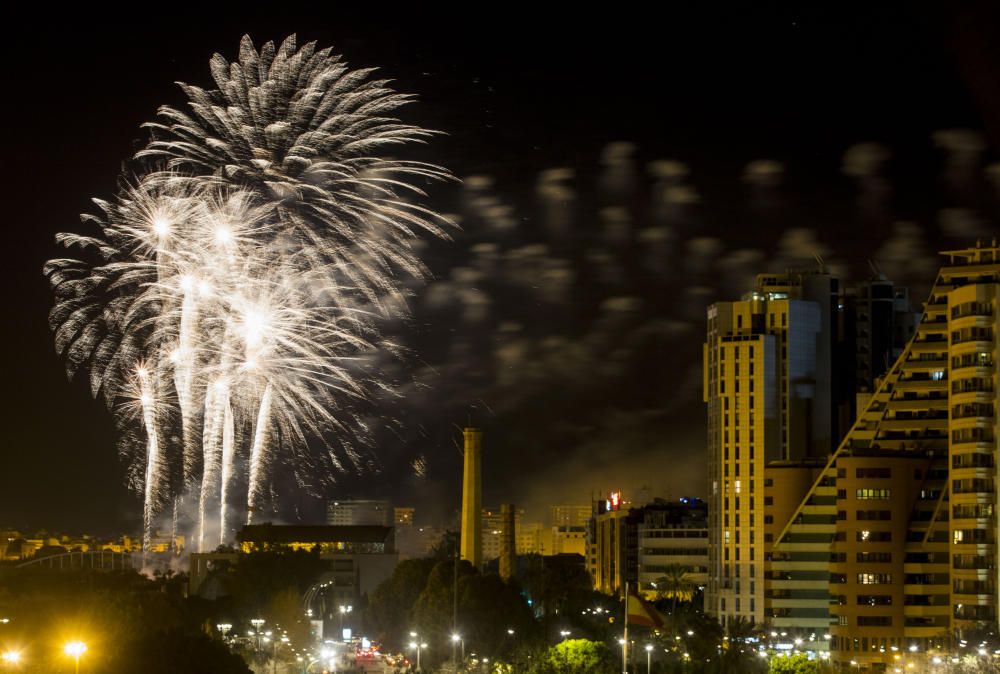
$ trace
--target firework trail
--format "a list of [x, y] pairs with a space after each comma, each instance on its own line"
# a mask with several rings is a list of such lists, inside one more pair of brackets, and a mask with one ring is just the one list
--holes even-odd
[[[84, 223], [98, 230], [92, 235], [60, 234], [56, 240], [81, 256], [51, 260], [44, 266], [56, 299], [49, 319], [70, 377], [87, 370], [93, 395], [102, 396], [115, 413], [131, 483], [144, 497], [144, 543], [147, 548], [161, 506], [173, 499], [175, 513], [187, 493], [198, 503], [192, 532], [199, 549], [208, 544], [216, 521], [220, 543], [228, 542], [237, 512], [244, 508], [249, 522], [262, 515], [272, 469], [282, 461], [296, 471], [312, 461], [308, 439], [337, 437], [321, 462], [336, 468], [362, 463], [357, 440], [366, 431], [352, 410], [370, 388], [386, 386], [357, 363], [379, 343], [378, 320], [405, 312], [406, 279], [426, 274], [411, 244], [422, 233], [444, 238], [448, 221], [422, 205], [424, 184], [451, 178], [446, 170], [430, 164], [393, 158], [388, 153], [402, 145], [425, 142], [433, 133], [398, 120], [394, 113], [413, 98], [390, 89], [387, 80], [371, 79], [372, 70], [352, 70], [336, 55], [311, 43], [298, 47], [293, 35], [277, 47], [268, 42], [258, 51], [246, 36], [233, 63], [216, 54], [210, 62], [215, 90], [182, 84], [190, 111], [162, 107], [157, 121], [146, 125], [151, 139], [135, 159], [141, 168], [111, 201], [95, 200], [100, 214], [84, 216]], [[235, 491], [244, 482], [249, 485], [242, 505]]]
[[149, 538], [156, 501], [157, 483], [157, 470], [159, 459], [158, 429], [156, 424], [155, 397], [150, 375], [146, 366], [140, 365], [137, 371], [137, 377], [140, 389], [140, 401], [144, 426], [147, 438], [146, 445], [146, 462], [143, 518], [144, 522], [144, 550], [149, 550]]
[[[207, 533], [205, 528], [209, 525], [208, 518], [208, 509], [212, 500], [219, 498], [220, 492], [222, 463], [221, 448], [222, 418], [214, 413], [217, 404], [216, 399], [216, 393], [220, 387], [214, 383], [207, 388], [205, 399], [206, 411], [202, 445], [203, 453], [203, 472], [199, 494], [198, 528], [197, 533], [197, 547], [199, 551], [204, 550]], [[218, 418], [219, 424], [214, 423]]]
[[219, 544], [224, 545], [228, 540], [229, 512], [231, 483], [235, 472], [234, 465], [234, 423], [232, 407], [228, 399], [228, 385], [221, 395], [224, 399], [223, 405], [222, 444], [222, 457], [220, 499], [219, 522], [220, 531]]
[[247, 505], [247, 523], [252, 524], [254, 514], [260, 507], [264, 456], [268, 445], [268, 436], [270, 425], [271, 402], [273, 393], [273, 386], [269, 383], [266, 387], [259, 406], [254, 438], [250, 456], [249, 483]]

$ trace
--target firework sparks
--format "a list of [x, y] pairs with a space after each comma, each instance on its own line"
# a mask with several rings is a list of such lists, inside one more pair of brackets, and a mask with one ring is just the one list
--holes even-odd
[[[192, 529], [200, 550], [212, 539], [215, 520], [220, 543], [228, 543], [240, 506], [251, 522], [266, 506], [267, 486], [279, 451], [292, 463], [308, 454], [308, 438], [350, 429], [356, 422], [349, 409], [375, 381], [357, 376], [351, 362], [377, 344], [379, 317], [405, 311], [405, 275], [422, 278], [425, 270], [410, 244], [418, 235], [445, 236], [447, 221], [419, 204], [423, 183], [451, 178], [444, 168], [387, 157], [388, 149], [428, 139], [431, 133], [392, 116], [412, 98], [389, 89], [387, 81], [370, 79], [371, 70], [350, 70], [338, 56], [311, 43], [298, 48], [293, 35], [276, 48], [271, 42], [257, 50], [245, 36], [236, 63], [214, 55], [210, 67], [217, 89], [183, 85], [191, 113], [161, 107], [147, 147], [136, 156], [146, 169], [111, 201], [96, 201], [100, 214], [83, 218], [99, 231], [93, 236], [62, 234], [56, 240], [82, 257], [50, 260], [44, 269], [56, 295], [50, 321], [69, 376], [87, 370], [93, 395], [101, 395], [116, 412], [132, 484], [143, 494], [145, 547], [160, 509], [173, 498], [175, 513], [186, 493], [199, 505]], [[338, 446], [356, 464], [354, 445], [347, 436]], [[239, 506], [235, 489], [247, 483], [246, 504]], [[163, 439], [177, 435], [180, 448], [165, 445]]]

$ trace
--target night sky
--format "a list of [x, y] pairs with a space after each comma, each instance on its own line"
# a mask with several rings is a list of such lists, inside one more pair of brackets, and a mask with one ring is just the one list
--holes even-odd
[[[68, 383], [46, 324], [51, 298], [40, 268], [55, 255], [54, 233], [76, 230], [91, 197], [112, 195], [123, 164], [144, 142], [140, 124], [153, 118], [157, 105], [183, 102], [174, 80], [209, 86], [208, 58], [216, 51], [233, 58], [244, 32], [258, 44], [293, 32], [341, 52], [352, 66], [375, 66], [421, 100], [404, 111], [405, 120], [447, 132], [419, 155], [452, 169], [466, 184], [435, 190], [430, 205], [459, 217], [463, 228], [452, 243], [431, 245], [426, 256], [436, 278], [413, 297], [413, 320], [390, 329], [412, 352], [395, 373], [404, 397], [377, 413], [398, 418], [401, 430], [377, 434], [378, 474], [344, 476], [331, 496], [380, 496], [419, 506], [418, 519], [445, 517], [457, 506], [460, 469], [456, 428], [471, 418], [486, 428], [485, 502], [513, 501], [534, 508], [549, 502], [585, 502], [593, 490], [617, 487], [673, 496], [704, 493], [704, 417], [699, 388], [704, 309], [713, 299], [738, 297], [757, 272], [813, 262], [815, 253], [850, 278], [866, 274], [869, 259], [920, 297], [934, 278], [934, 251], [996, 231], [1000, 172], [990, 172], [1000, 146], [1000, 13], [984, 2], [956, 10], [911, 14], [885, 10], [796, 13], [774, 10], [647, 14], [636, 6], [613, 16], [539, 16], [535, 8], [490, 5], [454, 14], [421, 15], [372, 5], [350, 12], [334, 4], [307, 14], [139, 17], [130, 26], [94, 17], [58, 25], [23, 16], [23, 31], [5, 38], [3, 179], [9, 314], [4, 333], [3, 431], [0, 435], [0, 526], [114, 533], [139, 527], [139, 504], [124, 490], [109, 413], [78, 383]], [[319, 500], [303, 496], [280, 507], [283, 520], [315, 517]]]

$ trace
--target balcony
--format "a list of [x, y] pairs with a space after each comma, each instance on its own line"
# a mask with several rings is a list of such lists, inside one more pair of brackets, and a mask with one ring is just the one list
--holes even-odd
[[[948, 358], [941, 354], [933, 358], [916, 358], [906, 361], [906, 370], [912, 372], [924, 372], [943, 371], [948, 369]], [[929, 354], [920, 354], [925, 356]]]
[[[963, 416], [961, 417], [953, 417], [951, 420], [951, 425], [954, 430], [972, 428], [992, 428], [996, 418], [985, 416]], [[960, 443], [963, 444], [972, 444], [970, 443]]]
[[946, 430], [948, 426], [948, 418], [918, 418], [892, 419], [886, 418], [881, 421], [879, 425], [881, 430], [886, 431], [890, 431], [894, 430], [905, 431], [917, 430], [922, 431], [929, 429], [938, 430]]
[[[957, 388], [953, 386], [950, 398], [951, 404], [988, 403], [993, 402], [995, 395], [992, 389], [985, 390], [967, 389]], [[977, 380], [962, 380], [965, 381], [979, 381]]]
[[947, 563], [904, 563], [903, 570], [905, 574], [935, 574], [948, 573], [949, 568]]
[[952, 610], [952, 605], [949, 603], [941, 605], [904, 605], [904, 617], [922, 617], [949, 616]]
[[935, 379], [928, 378], [924, 379], [901, 379], [896, 382], [896, 391], [920, 391], [947, 390], [948, 380], [944, 378], [940, 379]]
[[947, 582], [933, 585], [908, 584], [904, 586], [904, 594], [942, 594], [950, 592], [950, 587]]
[[987, 379], [991, 377], [993, 372], [993, 367], [975, 364], [973, 365], [963, 365], [951, 368], [950, 377], [953, 380], [968, 378], [974, 378], [972, 377]]
[[939, 397], [930, 397], [906, 399], [907, 398], [895, 398], [888, 401], [887, 406], [890, 411], [908, 411], [938, 409], [947, 406], [948, 400], [944, 395]]
[[951, 330], [973, 327], [989, 328], [993, 326], [996, 321], [995, 317], [974, 313], [963, 313], [951, 319], [949, 326]]
[[994, 344], [992, 339], [985, 339], [981, 337], [969, 337], [965, 338], [961, 338], [957, 341], [953, 341], [950, 352], [955, 355], [972, 352], [993, 352]]
[[924, 338], [920, 340], [912, 342], [911, 347], [911, 352], [919, 354], [922, 353], [932, 353], [930, 352], [946, 353], [949, 347], [947, 339], [928, 339]]
[[932, 318], [928, 316], [920, 323], [919, 332], [923, 334], [934, 334], [947, 333], [949, 327], [949, 323], [945, 315], [936, 315]]

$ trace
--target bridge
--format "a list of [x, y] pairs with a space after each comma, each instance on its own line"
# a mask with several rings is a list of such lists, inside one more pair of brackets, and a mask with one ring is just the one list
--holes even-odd
[[55, 570], [71, 570], [90, 569], [102, 571], [141, 569], [141, 555], [105, 550], [98, 551], [74, 551], [31, 559], [17, 564], [15, 568], [45, 568]]

